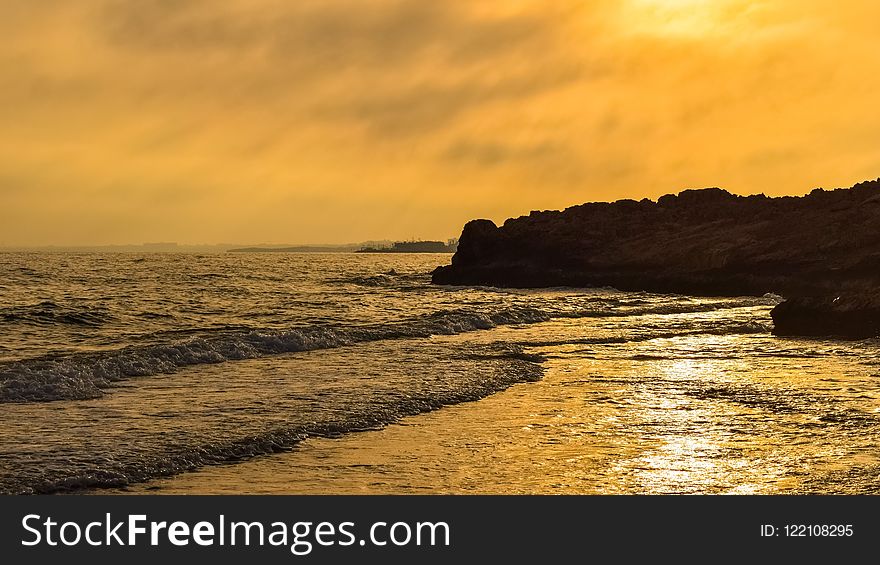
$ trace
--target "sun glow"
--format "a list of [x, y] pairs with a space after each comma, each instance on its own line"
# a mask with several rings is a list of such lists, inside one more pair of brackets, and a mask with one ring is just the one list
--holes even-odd
[[627, 19], [633, 31], [652, 35], [685, 38], [697, 38], [714, 33], [726, 24], [731, 11], [742, 7], [743, 2], [736, 0], [630, 0], [625, 4], [623, 16]]

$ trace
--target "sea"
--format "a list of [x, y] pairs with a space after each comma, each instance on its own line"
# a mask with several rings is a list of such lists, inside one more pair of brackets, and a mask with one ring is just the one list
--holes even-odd
[[0, 493], [555, 493], [568, 494], [879, 493], [880, 484], [880, 342], [774, 337], [769, 312], [781, 297], [699, 297], [593, 288], [516, 289], [431, 285], [430, 271], [450, 261], [450, 254], [134, 253], [0, 253]]

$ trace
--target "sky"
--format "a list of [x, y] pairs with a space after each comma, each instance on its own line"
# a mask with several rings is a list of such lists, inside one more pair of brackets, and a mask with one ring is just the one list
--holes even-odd
[[187, 243], [338, 243], [380, 239], [443, 239], [456, 236], [470, 218], [500, 221], [539, 209], [558, 209], [589, 201], [652, 197], [689, 188], [719, 186], [740, 194], [803, 194], [816, 187], [833, 188], [880, 176], [880, 32], [880, 3], [857, 0], [296, 0], [0, 0], [0, 246], [113, 244], [164, 241]]

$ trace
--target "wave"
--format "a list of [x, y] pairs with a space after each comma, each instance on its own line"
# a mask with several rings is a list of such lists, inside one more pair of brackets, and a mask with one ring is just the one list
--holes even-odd
[[[445, 310], [396, 323], [358, 327], [318, 325], [282, 330], [239, 330], [208, 337], [198, 337], [184, 341], [144, 346], [131, 346], [117, 350], [67, 355], [60, 357], [40, 357], [0, 364], [0, 403], [90, 399], [100, 397], [118, 382], [131, 377], [142, 377], [174, 372], [188, 366], [258, 358], [264, 356], [333, 348], [378, 340], [429, 337], [433, 335], [448, 335], [495, 328], [504, 325], [531, 324], [562, 318], [607, 317], [609, 312], [600, 310], [585, 310], [570, 312], [521, 307], [504, 309], [494, 312], [479, 312], [464, 310]], [[613, 314], [617, 316], [629, 316], [707, 311], [707, 304], [636, 308]], [[716, 305], [708, 309], [733, 308], [756, 304], [736, 301]]]
[[37, 304], [21, 306], [13, 306], [0, 309], [0, 322], [25, 324], [42, 326], [55, 325], [70, 325], [96, 327], [102, 325], [111, 319], [109, 312], [105, 309], [100, 308], [63, 306], [51, 301], [43, 301]]
[[517, 341], [518, 345], [529, 347], [550, 347], [570, 345], [610, 345], [641, 342], [659, 339], [668, 339], [693, 336], [718, 335], [716, 336], [733, 335], [766, 334], [770, 332], [770, 326], [753, 320], [749, 322], [728, 322], [715, 327], [708, 327], [691, 330], [663, 331], [656, 331], [638, 335], [618, 336], [591, 337], [572, 339], [550, 340], [539, 340]]
[[70, 461], [68, 469], [50, 471], [33, 465], [19, 473], [0, 474], [0, 494], [42, 494], [104, 488], [118, 488], [134, 483], [193, 470], [206, 465], [241, 461], [257, 456], [287, 451], [303, 440], [313, 437], [336, 437], [355, 432], [380, 429], [405, 417], [435, 410], [445, 406], [478, 400], [518, 383], [539, 381], [544, 373], [540, 358], [524, 353], [518, 346], [495, 343], [481, 346], [463, 356], [496, 362], [480, 366], [479, 373], [449, 389], [435, 389], [386, 397], [383, 403], [366, 402], [358, 406], [348, 406], [344, 416], [328, 421], [314, 421], [270, 429], [253, 435], [197, 445], [170, 447], [168, 452], [151, 454], [143, 453], [101, 457], [93, 463]]
[[[649, 315], [666, 315], [700, 313], [710, 312], [722, 309], [733, 309], [745, 307], [752, 307], [756, 306], [755, 300], [747, 300], [725, 302], [720, 304], [714, 303], [676, 304], [663, 304], [655, 306], [649, 306], [641, 308], [621, 309], [596, 312], [590, 315], [596, 317], [621, 317]], [[581, 317], [579, 313], [574, 313], [573, 317]]]
[[419, 284], [423, 288], [434, 288], [429, 286], [424, 285], [430, 281], [430, 273], [399, 273], [393, 269], [389, 271], [372, 275], [362, 275], [338, 278], [331, 278], [324, 281], [330, 284], [359, 286], [366, 287], [385, 287], [398, 286], [402, 284]]

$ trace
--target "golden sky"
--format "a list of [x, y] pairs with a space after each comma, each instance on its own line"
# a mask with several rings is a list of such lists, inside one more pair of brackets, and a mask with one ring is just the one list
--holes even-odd
[[268, 243], [336, 242], [456, 236], [465, 221], [482, 216], [498, 221], [537, 209], [554, 209], [593, 200], [653, 197], [691, 187], [720, 186], [737, 193], [802, 194], [817, 186], [837, 187], [880, 176], [880, 2], [857, 0], [167, 0], [0, 0], [0, 245], [139, 243], [145, 241]]

